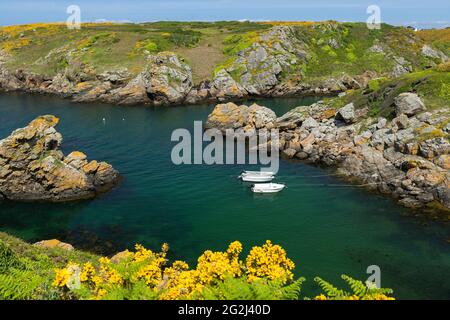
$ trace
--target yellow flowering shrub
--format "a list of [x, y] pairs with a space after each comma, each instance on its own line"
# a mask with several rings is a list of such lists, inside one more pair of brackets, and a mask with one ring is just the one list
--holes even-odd
[[31, 42], [32, 41], [28, 38], [21, 38], [17, 39], [14, 39], [2, 42], [0, 46], [2, 50], [3, 50], [8, 53], [9, 53], [12, 51], [17, 50], [30, 44]]
[[283, 284], [293, 279], [293, 275], [292, 271], [295, 267], [295, 265], [286, 255], [286, 251], [281, 246], [272, 244], [268, 239], [265, 244], [261, 247], [256, 246], [252, 248], [246, 260], [247, 276], [248, 274], [249, 282], [259, 278], [266, 277], [271, 280], [281, 281]]
[[[275, 297], [288, 299], [297, 298], [300, 290], [300, 286], [304, 279], [294, 280], [293, 270], [296, 265], [287, 257], [285, 249], [267, 240], [262, 246], [254, 246], [244, 261], [239, 258], [243, 248], [240, 242], [236, 241], [231, 243], [224, 252], [207, 250], [198, 258], [196, 267], [191, 269], [185, 261], [175, 260], [171, 264], [167, 258], [168, 244], [163, 244], [160, 252], [154, 252], [137, 243], [134, 252], [127, 251], [118, 254], [111, 259], [103, 257], [97, 261], [87, 262], [81, 265], [70, 261], [66, 268], [55, 270], [53, 285], [59, 289], [62, 298], [95, 299], [158, 299], [162, 300], [228, 298], [238, 295], [247, 299], [251, 298], [270, 299]], [[370, 298], [376, 300], [389, 299], [384, 292], [370, 289], [364, 295], [350, 294], [341, 294], [340, 298], [355, 300]], [[326, 300], [338, 297], [330, 292], [315, 297], [316, 300]]]

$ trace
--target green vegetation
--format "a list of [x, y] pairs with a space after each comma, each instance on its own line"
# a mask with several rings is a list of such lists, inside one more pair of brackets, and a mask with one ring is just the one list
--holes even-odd
[[450, 96], [450, 73], [437, 71], [439, 67], [420, 71], [404, 75], [398, 78], [393, 79], [381, 78], [370, 81], [367, 89], [355, 90], [348, 91], [346, 95], [342, 97], [328, 99], [328, 103], [335, 108], [341, 107], [348, 103], [353, 102], [356, 108], [369, 107], [369, 116], [381, 116], [391, 118], [394, 116], [393, 102], [395, 97], [404, 92], [416, 92], [423, 100], [428, 110], [449, 106]]
[[69, 251], [57, 248], [53, 249], [45, 249], [36, 247], [3, 233], [0, 233], [0, 299], [58, 299], [58, 293], [56, 289], [52, 284], [54, 277], [54, 268], [65, 266], [70, 261], [88, 261], [96, 258], [95, 256], [88, 253], [76, 251]]
[[[430, 59], [425, 58], [420, 52], [424, 42], [429, 43], [448, 52], [448, 31], [439, 31], [420, 32], [418, 37], [412, 30], [383, 24], [381, 30], [369, 30], [364, 23], [338, 23], [333, 21], [319, 22], [284, 22], [265, 23], [243, 22], [222, 22], [213, 23], [201, 22], [160, 22], [136, 24], [91, 23], [82, 25], [81, 30], [68, 30], [64, 24], [38, 24], [4, 27], [0, 28], [0, 49], [10, 56], [6, 65], [11, 70], [24, 69], [48, 76], [52, 76], [61, 71], [69, 65], [79, 63], [87, 64], [91, 70], [97, 72], [126, 67], [132, 74], [136, 74], [142, 70], [147, 53], [157, 53], [163, 51], [174, 51], [182, 57], [191, 65], [195, 82], [210, 79], [218, 70], [231, 65], [237, 57], [237, 53], [261, 41], [260, 34], [276, 25], [290, 26], [294, 31], [295, 37], [303, 44], [308, 57], [306, 61], [301, 61], [287, 70], [283, 70], [282, 78], [288, 80], [300, 80], [313, 84], [321, 81], [326, 78], [337, 77], [343, 74], [356, 75], [369, 71], [374, 71], [380, 74], [391, 72], [393, 67], [398, 63], [397, 59], [403, 58], [410, 62], [409, 67], [416, 71], [422, 70], [430, 65]], [[272, 40], [265, 43], [271, 48]], [[375, 46], [379, 50], [368, 50]]]
[[[301, 27], [296, 29], [297, 37], [304, 40], [311, 50], [311, 57], [304, 67], [304, 76], [306, 81], [320, 80], [324, 77], [337, 76], [343, 73], [354, 75], [361, 74], [367, 71], [374, 71], [380, 74], [390, 72], [396, 63], [394, 57], [402, 57], [411, 62], [413, 70], [420, 70], [427, 65], [427, 60], [420, 54], [421, 46], [420, 42], [411, 41], [415, 37], [413, 31], [406, 29], [383, 24], [380, 30], [369, 30], [364, 23], [331, 23], [327, 24], [319, 24]], [[374, 45], [378, 46], [377, 50], [370, 50]]]
[[223, 42], [225, 46], [223, 50], [227, 56], [235, 56], [239, 52], [251, 46], [251, 45], [259, 40], [259, 36], [257, 32], [249, 32], [249, 33], [233, 35], [226, 37]]
[[437, 29], [421, 30], [417, 32], [418, 36], [422, 38], [425, 41], [432, 44], [434, 46], [445, 53], [448, 57], [450, 54], [450, 28], [445, 28], [447, 29]]
[[[271, 26], [248, 22], [217, 22], [213, 23], [197, 22], [157, 22], [153, 23], [133, 24], [92, 23], [84, 24], [80, 30], [68, 30], [64, 24], [38, 24], [4, 27], [0, 28], [0, 49], [13, 57], [6, 64], [11, 70], [26, 69], [34, 72], [51, 76], [62, 70], [67, 66], [69, 56], [72, 64], [74, 60], [90, 64], [98, 73], [112, 68], [127, 67], [134, 75], [141, 71], [144, 64], [145, 52], [155, 53], [163, 51], [173, 51], [181, 53], [190, 48], [195, 48], [204, 44], [203, 40], [208, 40], [210, 44], [218, 39], [220, 45], [219, 52], [223, 51], [222, 39], [227, 36], [267, 29]], [[193, 63], [194, 77], [200, 63]], [[207, 56], [201, 57], [202, 61], [208, 60]], [[212, 66], [208, 74], [212, 74]]]
[[[37, 247], [0, 232], [0, 299], [44, 299], [48, 300], [67, 299], [107, 299], [111, 300], [146, 299], [226, 299], [230, 300], [249, 299], [309, 299], [300, 295], [304, 277], [294, 280], [292, 271], [295, 265], [287, 256], [284, 249], [267, 241], [264, 245], [253, 247], [244, 261], [240, 260], [239, 256], [243, 248], [238, 241], [231, 243], [225, 252], [214, 252], [207, 250], [199, 257], [197, 267], [191, 270], [184, 261], [173, 261], [170, 265], [165, 257], [169, 247], [165, 243], [160, 252], [154, 252], [136, 244], [136, 251], [125, 251], [110, 259], [75, 250], [71, 251], [60, 248]], [[350, 285], [352, 292], [339, 290], [319, 278], [315, 279], [323, 292], [312, 299], [319, 300], [333, 299], [348, 300], [392, 300], [390, 289], [379, 289], [344, 275], [343, 279]]]
[[347, 284], [351, 290], [350, 292], [340, 289], [339, 289], [330, 283], [318, 277], [314, 279], [316, 283], [320, 286], [324, 293], [315, 298], [318, 300], [358, 300], [362, 299], [373, 300], [383, 299], [394, 292], [390, 289], [386, 288], [378, 288], [375, 286], [369, 286], [361, 281], [352, 278], [346, 275], [342, 275], [341, 277]]

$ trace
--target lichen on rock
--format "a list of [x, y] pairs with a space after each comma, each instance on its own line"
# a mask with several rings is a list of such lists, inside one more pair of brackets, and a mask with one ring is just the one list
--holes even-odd
[[95, 161], [88, 162], [86, 155], [79, 151], [75, 151], [66, 156], [59, 150], [62, 142], [62, 135], [54, 129], [60, 120], [53, 115], [39, 116], [26, 127], [16, 130], [8, 137], [0, 141], [0, 195], [8, 200], [23, 201], [50, 201], [54, 202], [69, 201], [94, 197], [97, 193], [109, 190], [117, 183], [120, 174], [108, 164], [103, 162], [99, 163]]

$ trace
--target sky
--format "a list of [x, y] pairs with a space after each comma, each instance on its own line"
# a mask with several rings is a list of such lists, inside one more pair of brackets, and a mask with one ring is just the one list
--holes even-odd
[[369, 16], [366, 10], [369, 5], [379, 5], [381, 12], [381, 18], [382, 22], [398, 25], [409, 25], [420, 28], [444, 28], [450, 26], [450, 0], [369, 0], [315, 0], [311, 1], [293, 0], [120, 0], [4, 0], [0, 0], [0, 25], [7, 25], [40, 22], [56, 22], [65, 21], [69, 15], [65, 12], [69, 5], [78, 5], [81, 10], [81, 21], [91, 21], [143, 22], [164, 20], [193, 21], [242, 20], [246, 19], [258, 21], [267, 20], [315, 21], [331, 19], [341, 21], [366, 21]]

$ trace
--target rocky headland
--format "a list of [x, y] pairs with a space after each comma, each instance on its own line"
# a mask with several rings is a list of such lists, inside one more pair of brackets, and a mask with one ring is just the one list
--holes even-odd
[[[208, 117], [207, 127], [220, 129], [223, 133], [226, 129], [232, 129], [241, 134], [251, 133], [257, 130], [280, 129], [279, 149], [282, 156], [316, 164], [335, 167], [341, 176], [370, 189], [394, 196], [402, 205], [413, 208], [428, 206], [446, 211], [450, 210], [450, 111], [446, 95], [435, 105], [425, 103], [417, 93], [407, 91], [406, 81], [410, 81], [413, 89], [420, 92], [434, 81], [437, 86], [445, 86], [446, 80], [442, 82], [441, 74], [437, 75], [430, 71], [423, 77], [402, 78], [396, 83], [388, 80], [376, 90], [352, 92], [337, 98], [329, 99], [307, 106], [300, 106], [277, 118], [272, 110], [255, 104], [249, 107], [237, 105], [233, 103], [219, 104]], [[386, 103], [381, 109], [377, 102]], [[448, 81], [448, 72], [444, 76]]]
[[62, 142], [62, 135], [53, 128], [57, 125], [59, 119], [51, 115], [46, 115], [33, 120], [28, 126], [16, 130], [8, 137], [0, 141], [0, 198], [15, 201], [42, 201], [57, 202], [70, 201], [91, 198], [102, 192], [107, 191], [117, 184], [120, 175], [111, 165], [105, 162], [89, 161], [84, 153], [75, 151], [66, 156], [59, 149]]
[[[127, 105], [141, 104], [156, 105], [166, 105], [232, 101], [249, 97], [280, 97], [302, 95], [331, 95], [351, 89], [364, 88], [371, 79], [382, 76], [395, 77], [447, 61], [447, 55], [418, 37], [412, 30], [384, 25], [380, 31], [369, 31], [364, 24], [328, 22], [315, 23], [269, 24], [246, 23], [202, 24], [203, 29], [186, 23], [169, 29], [168, 24], [135, 24], [136, 33], [130, 33], [128, 25], [90, 25], [73, 34], [62, 43], [57, 41], [58, 37], [69, 32], [65, 27], [56, 25], [16, 26], [0, 28], [0, 89], [4, 91], [21, 91], [54, 94], [80, 102], [98, 101]], [[205, 48], [216, 47], [217, 63], [204, 75], [199, 73], [206, 61], [215, 57], [207, 56]], [[184, 58], [185, 52], [194, 57], [189, 61]], [[187, 38], [186, 43], [179, 43], [179, 37]], [[39, 43], [49, 43], [44, 49]], [[110, 59], [117, 60], [116, 65], [110, 63]], [[204, 33], [205, 27], [210, 33]], [[133, 39], [136, 43], [127, 43]], [[132, 63], [132, 67], [123, 66]]]

